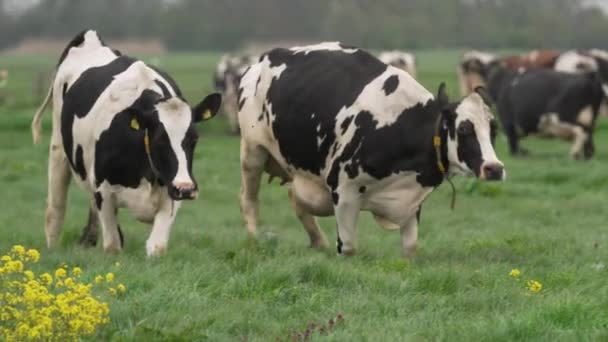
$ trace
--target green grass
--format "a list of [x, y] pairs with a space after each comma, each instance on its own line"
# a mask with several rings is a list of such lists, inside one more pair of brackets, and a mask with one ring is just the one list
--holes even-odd
[[[85, 222], [88, 203], [84, 192], [72, 184], [61, 247], [53, 252], [45, 249], [43, 228], [46, 191], [46, 167], [50, 124], [48, 112], [45, 120], [43, 145], [33, 147], [28, 126], [38, 101], [31, 93], [32, 80], [38, 70], [48, 70], [56, 59], [43, 57], [11, 58], [1, 56], [0, 62], [11, 70], [11, 86], [0, 109], [0, 252], [17, 243], [42, 250], [41, 268], [50, 270], [65, 262], [83, 267], [88, 281], [96, 274], [112, 271], [129, 289], [124, 297], [110, 300], [112, 323], [102, 329], [96, 339], [121, 341], [144, 340], [274, 341], [278, 337], [288, 337], [290, 329], [302, 332], [312, 321], [324, 322], [341, 312], [345, 321], [325, 336], [315, 335], [317, 341], [532, 340], [556, 341], [608, 340], [608, 268], [608, 237], [606, 207], [608, 203], [608, 120], [602, 118], [596, 140], [598, 153], [594, 160], [579, 163], [568, 159], [569, 144], [554, 140], [527, 139], [524, 143], [534, 154], [523, 160], [508, 157], [504, 136], [498, 136], [498, 153], [507, 168], [508, 180], [501, 184], [485, 184], [461, 178], [455, 180], [458, 193], [455, 211], [449, 211], [450, 186], [443, 185], [424, 203], [418, 256], [412, 262], [400, 258], [399, 234], [378, 228], [367, 213], [362, 213], [358, 228], [359, 254], [351, 258], [337, 257], [333, 249], [325, 253], [307, 249], [308, 239], [289, 206], [285, 189], [276, 183], [262, 186], [260, 240], [256, 245], [248, 242], [241, 221], [237, 198], [239, 186], [239, 139], [225, 134], [227, 126], [221, 118], [204, 125], [196, 155], [195, 172], [202, 193], [198, 201], [184, 203], [174, 226], [167, 255], [147, 260], [144, 246], [150, 227], [134, 221], [125, 210], [119, 215], [126, 238], [126, 249], [119, 255], [105, 255], [100, 248], [84, 250], [77, 245], [77, 238]], [[211, 71], [219, 55], [186, 54], [162, 57], [162, 64], [177, 80], [192, 103], [211, 89]], [[430, 51], [418, 53], [419, 73], [422, 83], [434, 93], [440, 81], [447, 81], [452, 95], [457, 88], [454, 72], [458, 51]], [[336, 236], [334, 218], [320, 220], [331, 242]], [[523, 283], [532, 278], [544, 284], [541, 293], [529, 293]], [[521, 281], [508, 277], [512, 268], [522, 269]]]

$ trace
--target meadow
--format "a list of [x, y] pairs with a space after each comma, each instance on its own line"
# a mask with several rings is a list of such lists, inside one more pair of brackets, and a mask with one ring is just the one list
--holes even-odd
[[[42, 251], [39, 270], [52, 270], [64, 263], [83, 268], [83, 279], [91, 281], [95, 275], [111, 272], [128, 288], [124, 295], [109, 300], [111, 323], [101, 328], [93, 340], [132, 341], [258, 341], [293, 340], [313, 322], [326, 326], [325, 333], [315, 329], [313, 341], [361, 341], [492, 340], [608, 341], [608, 216], [605, 210], [608, 200], [608, 118], [601, 118], [596, 137], [597, 155], [590, 161], [575, 161], [568, 159], [569, 143], [528, 137], [523, 143], [532, 152], [528, 158], [509, 157], [504, 135], [498, 136], [497, 151], [508, 172], [505, 183], [483, 183], [461, 177], [454, 179], [457, 191], [456, 209], [450, 211], [450, 186], [444, 182], [424, 204], [419, 232], [419, 251], [414, 261], [401, 259], [399, 232], [388, 232], [377, 226], [368, 213], [362, 213], [358, 225], [358, 255], [349, 258], [337, 257], [334, 248], [322, 253], [308, 248], [308, 237], [291, 210], [285, 189], [276, 182], [262, 185], [260, 201], [260, 237], [256, 244], [247, 240], [239, 209], [239, 138], [227, 134], [227, 125], [222, 116], [202, 125], [193, 169], [200, 188], [199, 200], [183, 204], [173, 229], [167, 254], [151, 260], [144, 255], [149, 226], [134, 221], [125, 210], [119, 215], [125, 236], [125, 250], [119, 255], [105, 255], [101, 247], [86, 250], [78, 245], [79, 234], [86, 221], [88, 201], [85, 193], [72, 183], [60, 249], [47, 251], [43, 233], [46, 192], [46, 176], [51, 114], [45, 113], [43, 144], [32, 145], [29, 124], [40, 99], [32, 93], [33, 81], [43, 71], [48, 73], [56, 62], [56, 56], [0, 56], [0, 68], [10, 69], [9, 88], [0, 91], [0, 255], [16, 243]], [[193, 103], [211, 91], [211, 74], [220, 54], [183, 54], [160, 56], [161, 66], [176, 78], [187, 98]], [[446, 80], [451, 96], [458, 96], [455, 69], [459, 51], [434, 50], [417, 52], [419, 80], [435, 94], [439, 82]], [[334, 218], [319, 220], [332, 246], [336, 235]], [[525, 284], [529, 279], [542, 283], [542, 290], [533, 293]], [[512, 268], [522, 271], [519, 277], [509, 276]], [[330, 328], [327, 322], [332, 318], [337, 322]]]

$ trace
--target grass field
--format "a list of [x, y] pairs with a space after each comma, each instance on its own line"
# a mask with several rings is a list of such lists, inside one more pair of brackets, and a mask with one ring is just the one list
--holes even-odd
[[[412, 262], [401, 259], [398, 232], [387, 232], [376, 226], [369, 214], [363, 213], [358, 225], [359, 254], [351, 258], [336, 257], [334, 248], [325, 253], [309, 250], [307, 236], [290, 208], [285, 190], [276, 183], [262, 187], [260, 237], [258, 244], [248, 243], [240, 216], [237, 196], [239, 187], [238, 138], [225, 134], [227, 126], [221, 117], [202, 127], [194, 167], [201, 191], [200, 199], [183, 205], [173, 229], [167, 255], [147, 260], [144, 246], [150, 227], [134, 221], [125, 210], [120, 216], [127, 246], [121, 255], [105, 255], [100, 247], [86, 250], [76, 245], [81, 227], [85, 224], [88, 201], [83, 191], [72, 185], [61, 247], [54, 251], [46, 250], [43, 230], [46, 190], [46, 168], [51, 114], [46, 115], [43, 145], [32, 146], [29, 125], [38, 100], [32, 93], [33, 78], [54, 65], [56, 57], [0, 57], [0, 68], [9, 67], [11, 78], [0, 113], [0, 255], [15, 243], [42, 250], [40, 269], [52, 270], [64, 262], [82, 267], [89, 282], [98, 273], [114, 272], [128, 290], [122, 298], [110, 299], [111, 323], [101, 329], [95, 340], [140, 341], [270, 341], [291, 338], [293, 331], [303, 332], [312, 321], [323, 323], [341, 313], [345, 318], [325, 335], [315, 333], [313, 340], [324, 341], [529, 340], [608, 341], [608, 236], [606, 207], [608, 203], [608, 120], [602, 117], [596, 138], [597, 158], [582, 163], [568, 160], [569, 143], [531, 138], [523, 142], [533, 154], [525, 159], [512, 159], [506, 152], [506, 139], [500, 135], [497, 144], [498, 154], [507, 167], [507, 181], [501, 184], [485, 184], [462, 178], [455, 180], [458, 193], [455, 211], [449, 211], [450, 189], [446, 183], [430, 196], [423, 208], [418, 255]], [[175, 54], [161, 59], [162, 66], [176, 78], [192, 103], [211, 90], [211, 73], [219, 54]], [[418, 53], [419, 76], [423, 84], [434, 93], [440, 81], [447, 81], [451, 94], [456, 95], [455, 67], [458, 51], [431, 51]], [[335, 239], [335, 220], [331, 218], [320, 221], [330, 242]], [[533, 279], [542, 283], [542, 291], [534, 293], [525, 288], [525, 281]], [[519, 281], [508, 275], [513, 267], [522, 271]]]

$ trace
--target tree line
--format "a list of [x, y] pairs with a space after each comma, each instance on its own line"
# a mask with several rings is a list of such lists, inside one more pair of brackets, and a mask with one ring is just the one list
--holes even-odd
[[9, 47], [26, 38], [68, 38], [85, 28], [95, 28], [108, 38], [159, 38], [172, 50], [229, 50], [236, 49], [252, 41], [268, 42], [297, 40], [304, 41], [338, 40], [357, 45], [381, 49], [398, 48], [411, 49], [444, 47], [493, 48], [608, 48], [608, 42], [604, 37], [608, 29], [608, 17], [600, 9], [583, 5], [583, 1], [561, 0], [97, 0], [93, 1], [71, 0], [39, 0], [31, 7], [17, 14], [9, 12], [4, 4], [9, 0], [0, 0], [0, 48]]

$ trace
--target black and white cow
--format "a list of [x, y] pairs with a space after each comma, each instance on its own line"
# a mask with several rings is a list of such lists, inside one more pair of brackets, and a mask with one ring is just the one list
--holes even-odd
[[95, 31], [87, 30], [76, 36], [64, 50], [58, 63], [53, 83], [43, 104], [36, 114], [31, 125], [35, 143], [40, 140], [42, 114], [51, 97], [53, 102], [53, 126], [50, 147], [48, 177], [48, 193], [45, 228], [48, 248], [57, 246], [66, 207], [66, 196], [72, 172], [78, 184], [90, 194], [92, 215], [98, 216], [103, 232], [103, 246], [106, 251], [118, 251], [122, 248], [117, 217], [117, 208], [127, 207], [138, 220], [153, 224], [152, 231], [146, 245], [148, 255], [156, 255], [166, 250], [170, 230], [182, 200], [197, 197], [197, 184], [192, 175], [193, 152], [197, 142], [196, 123], [213, 117], [218, 111], [221, 101], [220, 94], [209, 95], [193, 109], [188, 105], [173, 79], [163, 72], [152, 68], [140, 61], [123, 55], [105, 45]]
[[496, 102], [498, 112], [509, 142], [510, 152], [514, 154], [526, 154], [527, 151], [519, 146], [519, 141], [522, 137], [532, 134], [560, 138], [574, 141], [570, 153], [572, 157], [576, 159], [592, 157], [594, 153], [593, 132], [600, 104], [608, 92], [607, 78], [602, 75], [608, 75], [608, 63], [599, 63], [599, 72], [591, 72], [580, 74], [564, 73], [549, 69], [534, 69], [519, 71], [504, 67], [500, 62], [493, 62], [488, 68], [488, 89], [491, 96]]
[[457, 103], [449, 103], [442, 84], [437, 99], [403, 70], [384, 64], [366, 51], [334, 42], [288, 49], [275, 49], [261, 56], [259, 63], [252, 65], [242, 78], [239, 90], [239, 119], [241, 130], [241, 166], [242, 184], [240, 196], [241, 209], [249, 233], [255, 236], [257, 229], [257, 199], [261, 176], [264, 171], [289, 183], [289, 197], [297, 215], [307, 231], [313, 247], [323, 248], [328, 245], [313, 216], [336, 216], [338, 228], [338, 252], [346, 255], [354, 253], [356, 245], [355, 226], [360, 210], [370, 211], [381, 225], [391, 229], [401, 228], [403, 252], [407, 256], [413, 255], [416, 247], [420, 208], [425, 198], [450, 174], [469, 174], [482, 179], [501, 180], [506, 173], [493, 148], [494, 120], [480, 89]]
[[489, 63], [497, 59], [498, 55], [482, 51], [472, 50], [464, 53], [457, 67], [457, 74], [461, 96], [465, 96], [474, 91], [474, 89], [480, 86], [485, 86], [486, 68]]
[[384, 51], [379, 54], [378, 57], [381, 61], [385, 63], [404, 70], [410, 74], [414, 78], [416, 78], [416, 61], [415, 56], [411, 53], [406, 52], [397, 50], [391, 51]]
[[231, 133], [238, 133], [239, 127], [237, 115], [238, 111], [237, 97], [237, 90], [240, 79], [242, 75], [250, 65], [256, 63], [260, 56], [250, 55], [234, 56], [226, 54], [221, 57], [220, 61], [216, 67], [213, 80], [215, 90], [223, 94], [223, 112], [228, 120], [230, 127]]

